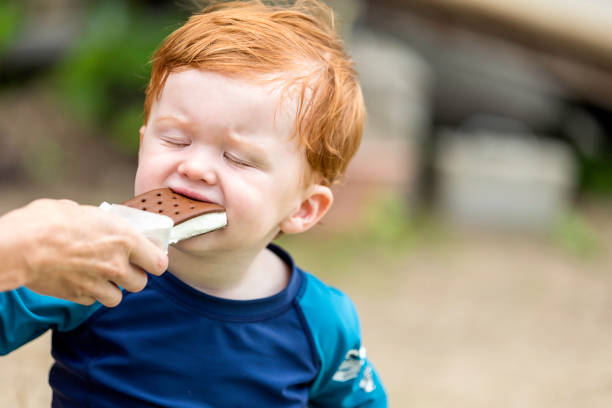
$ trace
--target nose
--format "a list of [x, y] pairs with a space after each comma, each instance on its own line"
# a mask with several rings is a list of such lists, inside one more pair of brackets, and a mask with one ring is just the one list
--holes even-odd
[[217, 173], [212, 159], [206, 155], [198, 154], [189, 154], [178, 164], [177, 172], [182, 176], [192, 181], [203, 182], [207, 184], [213, 185], [217, 183], [218, 179]]

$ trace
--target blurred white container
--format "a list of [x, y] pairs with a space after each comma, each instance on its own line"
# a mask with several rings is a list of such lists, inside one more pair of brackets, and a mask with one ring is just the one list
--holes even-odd
[[571, 150], [561, 142], [537, 137], [528, 133], [512, 133], [483, 130], [462, 131], [445, 131], [441, 136], [439, 151], [435, 165], [438, 176], [438, 202], [441, 210], [455, 220], [474, 224], [535, 230], [547, 230], [570, 205], [576, 178], [576, 164]]
[[413, 196], [416, 183], [417, 171], [420, 166], [419, 148], [422, 140], [426, 137], [431, 119], [430, 107], [431, 103], [432, 71], [423, 58], [403, 43], [393, 38], [363, 27], [359, 27], [354, 30], [351, 45], [351, 55], [355, 61], [363, 92], [367, 113], [367, 117], [362, 145], [355, 158], [349, 167], [347, 181], [361, 184], [365, 182], [384, 185], [391, 185], [397, 189], [401, 189], [406, 196]]
[[423, 58], [403, 43], [383, 34], [363, 28], [354, 30], [350, 51], [358, 71], [367, 111], [367, 118], [364, 139], [400, 139], [420, 142], [426, 133], [430, 122], [431, 91], [433, 75], [430, 68]]

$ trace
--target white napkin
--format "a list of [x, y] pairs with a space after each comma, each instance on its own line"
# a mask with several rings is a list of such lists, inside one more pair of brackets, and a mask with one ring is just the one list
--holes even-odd
[[170, 239], [170, 235], [174, 222], [170, 217], [141, 210], [122, 205], [104, 202], [98, 207], [103, 210], [116, 215], [124, 219], [133, 227], [142, 233], [167, 254]]

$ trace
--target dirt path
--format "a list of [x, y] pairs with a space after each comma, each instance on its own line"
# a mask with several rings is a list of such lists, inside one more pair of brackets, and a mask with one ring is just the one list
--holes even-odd
[[384, 374], [393, 407], [552, 407], [612, 407], [612, 275], [611, 245], [608, 241], [607, 253], [597, 260], [583, 261], [559, 254], [558, 250], [536, 240], [513, 239], [485, 236], [464, 236], [462, 241], [445, 250], [421, 252], [406, 260], [403, 270], [390, 272], [384, 296], [373, 296], [360, 285], [350, 289], [363, 314], [364, 328], [372, 357]]

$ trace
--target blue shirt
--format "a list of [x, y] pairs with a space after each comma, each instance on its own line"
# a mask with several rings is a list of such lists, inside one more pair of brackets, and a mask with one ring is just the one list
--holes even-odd
[[107, 308], [98, 303], [91, 306], [84, 306], [35, 293], [23, 288], [0, 294], [0, 353], [5, 354], [52, 328], [52, 355], [55, 360], [48, 379], [53, 390], [53, 407], [170, 407], [174, 408], [207, 407], [387, 407], [385, 391], [372, 364], [368, 361], [361, 343], [357, 312], [348, 297], [295, 266], [289, 255], [277, 246], [269, 245], [271, 249], [292, 268], [291, 278], [287, 287], [275, 296], [247, 301], [222, 299], [197, 291], [168, 272], [159, 277], [151, 276], [145, 289], [137, 293], [125, 292], [123, 301], [116, 308]]

